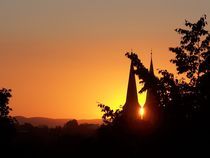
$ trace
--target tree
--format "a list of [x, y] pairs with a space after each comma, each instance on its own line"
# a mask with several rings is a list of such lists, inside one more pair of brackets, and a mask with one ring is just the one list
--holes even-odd
[[101, 108], [101, 112], [103, 112], [104, 113], [102, 117], [103, 123], [105, 125], [116, 125], [119, 120], [120, 119], [122, 115], [122, 110], [120, 109], [115, 110], [117, 111], [112, 110], [110, 107], [100, 103], [99, 102], [98, 107]]
[[5, 118], [9, 117], [9, 114], [12, 109], [10, 108], [8, 104], [9, 104], [9, 99], [12, 97], [11, 93], [11, 89], [6, 89], [4, 88], [0, 90], [0, 118]]
[[209, 64], [208, 67], [210, 55], [210, 44], [209, 46], [210, 39], [210, 35], [208, 31], [205, 28], [207, 24], [206, 15], [203, 15], [196, 23], [192, 23], [186, 20], [185, 21], [185, 26], [188, 28], [186, 29], [179, 28], [174, 30], [181, 35], [181, 37], [180, 46], [178, 46], [174, 48], [169, 48], [169, 50], [173, 52], [175, 54], [175, 58], [170, 61], [175, 64], [177, 68], [178, 74], [182, 74], [185, 73], [187, 78], [190, 80], [190, 84], [191, 86], [195, 86], [199, 80], [200, 76], [208, 70], [209, 70]]
[[10, 111], [12, 110], [9, 106], [9, 100], [12, 96], [11, 93], [11, 89], [8, 89], [4, 88], [0, 90], [0, 138], [2, 141], [0, 142], [4, 143], [7, 142], [8, 144], [8, 138], [9, 140], [14, 133], [15, 131], [15, 126], [16, 120], [9, 115]]
[[169, 48], [170, 51], [175, 54], [175, 58], [170, 61], [175, 64], [177, 68], [178, 74], [184, 74], [189, 80], [189, 84], [184, 83], [180, 85], [181, 92], [183, 100], [184, 105], [189, 113], [191, 110], [191, 117], [195, 113], [203, 111], [207, 112], [209, 108], [206, 104], [209, 100], [209, 88], [210, 88], [208, 83], [207, 78], [209, 78], [210, 64], [210, 44], [209, 46], [210, 38], [210, 33], [206, 29], [207, 22], [205, 14], [197, 22], [193, 23], [185, 20], [186, 29], [179, 28], [174, 30], [181, 36], [180, 46], [173, 48]]
[[77, 128], [78, 127], [78, 123], [77, 120], [73, 119], [74, 120], [71, 120], [66, 123], [65, 124], [63, 128], [66, 129], [70, 129]]

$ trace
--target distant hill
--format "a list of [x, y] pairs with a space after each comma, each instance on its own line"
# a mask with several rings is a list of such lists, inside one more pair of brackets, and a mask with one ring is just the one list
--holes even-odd
[[[21, 116], [15, 116], [16, 120], [17, 119], [20, 124], [29, 123], [33, 125], [33, 126], [37, 126], [48, 125], [46, 126], [50, 127], [62, 126], [68, 121], [73, 119], [56, 119], [40, 117], [29, 117], [29, 118]], [[77, 120], [79, 124], [85, 124], [83, 123], [94, 124], [101, 124], [102, 122], [102, 120], [100, 119], [80, 119], [82, 120]]]

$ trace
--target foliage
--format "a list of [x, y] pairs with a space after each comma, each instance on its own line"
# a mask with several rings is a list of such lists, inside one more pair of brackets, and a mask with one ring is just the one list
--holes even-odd
[[178, 46], [174, 48], [169, 48], [169, 50], [173, 52], [175, 54], [175, 58], [170, 61], [175, 64], [177, 68], [178, 74], [186, 73], [186, 77], [190, 79], [190, 85], [195, 86], [197, 80], [200, 76], [202, 74], [209, 70], [210, 62], [209, 63], [210, 53], [210, 44], [209, 46], [210, 39], [210, 35], [208, 31], [205, 28], [207, 24], [206, 15], [203, 15], [196, 23], [192, 23], [186, 20], [185, 21], [185, 26], [188, 28], [186, 29], [179, 28], [174, 30], [181, 35], [181, 37], [180, 46]]
[[110, 107], [100, 103], [99, 102], [98, 107], [102, 108], [101, 109], [101, 113], [102, 112], [104, 113], [102, 117], [102, 118], [104, 125], [110, 125], [116, 123], [116, 122], [120, 117], [122, 113], [122, 110], [118, 109], [115, 111], [110, 108]]
[[69, 129], [78, 127], [78, 123], [77, 120], [73, 119], [74, 120], [71, 120], [66, 123], [65, 124], [63, 128], [65, 129]]
[[[175, 58], [170, 61], [175, 64], [177, 68], [178, 74], [185, 74], [189, 80], [189, 84], [184, 82], [178, 86], [181, 88], [182, 102], [183, 106], [185, 106], [188, 117], [193, 117], [194, 114], [199, 115], [204, 111], [209, 112], [208, 108], [206, 104], [208, 100], [209, 96], [209, 89], [210, 87], [207, 80], [210, 68], [210, 44], [209, 46], [210, 38], [210, 34], [205, 28], [207, 24], [206, 15], [204, 15], [195, 23], [190, 22], [185, 19], [185, 26], [188, 28], [186, 29], [179, 28], [174, 30], [181, 36], [180, 46], [173, 48], [169, 48], [170, 51], [175, 54]], [[188, 113], [191, 112], [191, 114]]]
[[0, 90], [0, 138], [2, 143], [9, 142], [8, 140], [10, 140], [11, 136], [14, 135], [15, 131], [15, 124], [17, 123], [16, 119], [10, 116], [9, 114], [12, 109], [9, 106], [9, 100], [12, 96], [11, 93], [11, 89], [8, 89], [4, 88]]
[[9, 113], [12, 109], [10, 108], [8, 104], [9, 104], [9, 100], [12, 96], [11, 93], [11, 89], [6, 89], [4, 88], [0, 90], [0, 118], [4, 118], [8, 117]]

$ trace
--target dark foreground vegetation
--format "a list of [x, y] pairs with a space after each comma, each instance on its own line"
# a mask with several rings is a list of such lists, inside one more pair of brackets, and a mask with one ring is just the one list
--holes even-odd
[[175, 126], [174, 124], [163, 126], [151, 132], [150, 129], [144, 129], [147, 127], [146, 123], [142, 122], [134, 126], [135, 131], [128, 127], [104, 127], [98, 128], [98, 126], [89, 124], [77, 125], [73, 125], [69, 127], [59, 127], [55, 128], [41, 127], [34, 127], [29, 124], [20, 125], [16, 126], [13, 132], [7, 133], [1, 133], [1, 157], [8, 157], [12, 156], [19, 157], [61, 157], [135, 157], [180, 157], [184, 156], [188, 157], [193, 156], [204, 157], [209, 156], [210, 136], [210, 130], [207, 124], [201, 124], [195, 121], [190, 123], [186, 122]]
[[[0, 92], [0, 157], [8, 157], [13, 155], [17, 157], [117, 157], [186, 157], [209, 157], [210, 137], [210, 44], [210, 36], [209, 32], [205, 30], [206, 23], [206, 16], [202, 16], [197, 23], [185, 22], [187, 29], [175, 29], [181, 36], [180, 46], [170, 49], [176, 57], [170, 61], [176, 65], [178, 74], [177, 78], [166, 70], [160, 70], [161, 77], [152, 76], [135, 53], [131, 52], [126, 54], [135, 67], [135, 73], [144, 85], [140, 93], [152, 87], [155, 93], [156, 107], [154, 107], [154, 115], [157, 119], [152, 124], [147, 120], [126, 120], [123, 116], [123, 110], [120, 109], [116, 111], [111, 110], [108, 106], [101, 104], [98, 105], [104, 113], [103, 118], [104, 124], [100, 126], [88, 124], [84, 124], [78, 125], [77, 120], [72, 120], [66, 123], [63, 127], [49, 128], [44, 126], [40, 127], [34, 127], [29, 124], [19, 125], [17, 121], [8, 115], [10, 110], [8, 105], [11, 91], [3, 88]], [[180, 73], [185, 79], [179, 77]]]

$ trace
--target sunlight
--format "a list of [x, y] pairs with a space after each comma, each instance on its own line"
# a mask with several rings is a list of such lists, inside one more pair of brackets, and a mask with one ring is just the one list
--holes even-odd
[[144, 106], [146, 99], [146, 93], [144, 92], [141, 94], [138, 93], [138, 99], [140, 106]]
[[144, 92], [140, 94], [138, 92], [138, 100], [140, 105], [139, 114], [140, 118], [143, 119], [145, 114], [144, 103], [145, 105], [146, 98], [146, 94], [148, 93]]
[[141, 118], [142, 119], [143, 119], [145, 112], [145, 110], [143, 106], [141, 106], [139, 110], [139, 114]]

